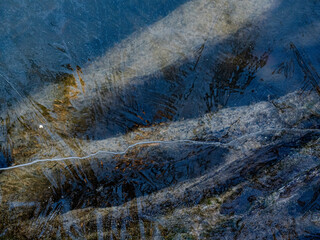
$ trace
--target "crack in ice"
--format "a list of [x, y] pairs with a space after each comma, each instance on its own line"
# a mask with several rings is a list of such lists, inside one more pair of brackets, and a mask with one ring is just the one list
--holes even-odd
[[46, 162], [55, 162], [69, 160], [81, 160], [96, 156], [100, 154], [104, 154], [119, 155], [125, 154], [131, 149], [137, 146], [142, 145], [158, 143], [162, 144], [179, 143], [185, 143], [201, 145], [229, 146], [235, 142], [241, 139], [259, 134], [262, 134], [271, 131], [282, 131], [304, 132], [302, 133], [311, 132], [316, 132], [320, 133], [320, 129], [294, 129], [282, 128], [274, 129], [270, 128], [272, 129], [267, 129], [244, 135], [234, 139], [227, 143], [207, 141], [183, 140], [172, 140], [144, 141], [133, 144], [128, 146], [125, 150], [121, 151], [109, 151], [101, 150], [91, 154], [84, 156], [80, 157], [74, 156], [61, 158], [43, 159], [38, 159], [31, 162], [26, 163], [8, 167], [0, 168], [0, 171], [8, 170], [18, 168], [29, 166], [37, 163]]
[[187, 143], [205, 145], [205, 144], [210, 145], [215, 145], [219, 146], [223, 144], [222, 143], [216, 142], [205, 142], [190, 140], [172, 140], [170, 141], [148, 141], [140, 142], [133, 144], [129, 146], [123, 151], [106, 151], [102, 150], [85, 156], [80, 157], [74, 156], [61, 158], [43, 159], [38, 159], [31, 162], [17, 165], [3, 168], [0, 168], [0, 171], [14, 169], [32, 165], [37, 163], [46, 162], [55, 162], [69, 160], [80, 160], [85, 159], [96, 156], [100, 154], [101, 154], [121, 155], [127, 153], [127, 151], [136, 146], [141, 145], [159, 143], [164, 144], [168, 144], [178, 142], [183, 142]]

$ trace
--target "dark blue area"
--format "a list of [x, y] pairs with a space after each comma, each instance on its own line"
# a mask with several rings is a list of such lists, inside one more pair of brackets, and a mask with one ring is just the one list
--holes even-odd
[[8, 166], [7, 163], [7, 159], [1, 151], [0, 154], [0, 168], [3, 168]]

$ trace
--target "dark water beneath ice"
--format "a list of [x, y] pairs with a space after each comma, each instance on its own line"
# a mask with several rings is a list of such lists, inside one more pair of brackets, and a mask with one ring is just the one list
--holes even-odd
[[110, 1], [103, 1], [13, 1], [0, 3], [0, 168], [0, 239], [320, 239], [319, 185], [320, 83], [320, 1], [242, 0]]

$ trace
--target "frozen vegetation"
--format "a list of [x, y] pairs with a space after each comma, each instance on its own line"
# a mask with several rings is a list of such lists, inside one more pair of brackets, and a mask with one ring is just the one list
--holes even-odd
[[313, 0], [241, 0], [107, 1], [59, 1], [15, 1], [1, 2], [0, 55], [0, 239], [320, 239], [320, 75], [320, 2]]

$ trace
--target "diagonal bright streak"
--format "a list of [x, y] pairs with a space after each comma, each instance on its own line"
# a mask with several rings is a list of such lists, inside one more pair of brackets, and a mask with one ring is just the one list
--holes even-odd
[[236, 0], [194, 0], [182, 5], [164, 18], [140, 32], [135, 33], [112, 48], [104, 55], [82, 69], [83, 75], [87, 90], [93, 89], [102, 84], [112, 84], [112, 86], [125, 86], [128, 82], [154, 73], [164, 68], [173, 64], [178, 64], [182, 60], [193, 56], [195, 50], [205, 43], [209, 45], [217, 44], [249, 23], [258, 21], [265, 18], [267, 12], [275, 8], [282, 1], [268, 0], [244, 0], [240, 1]]

